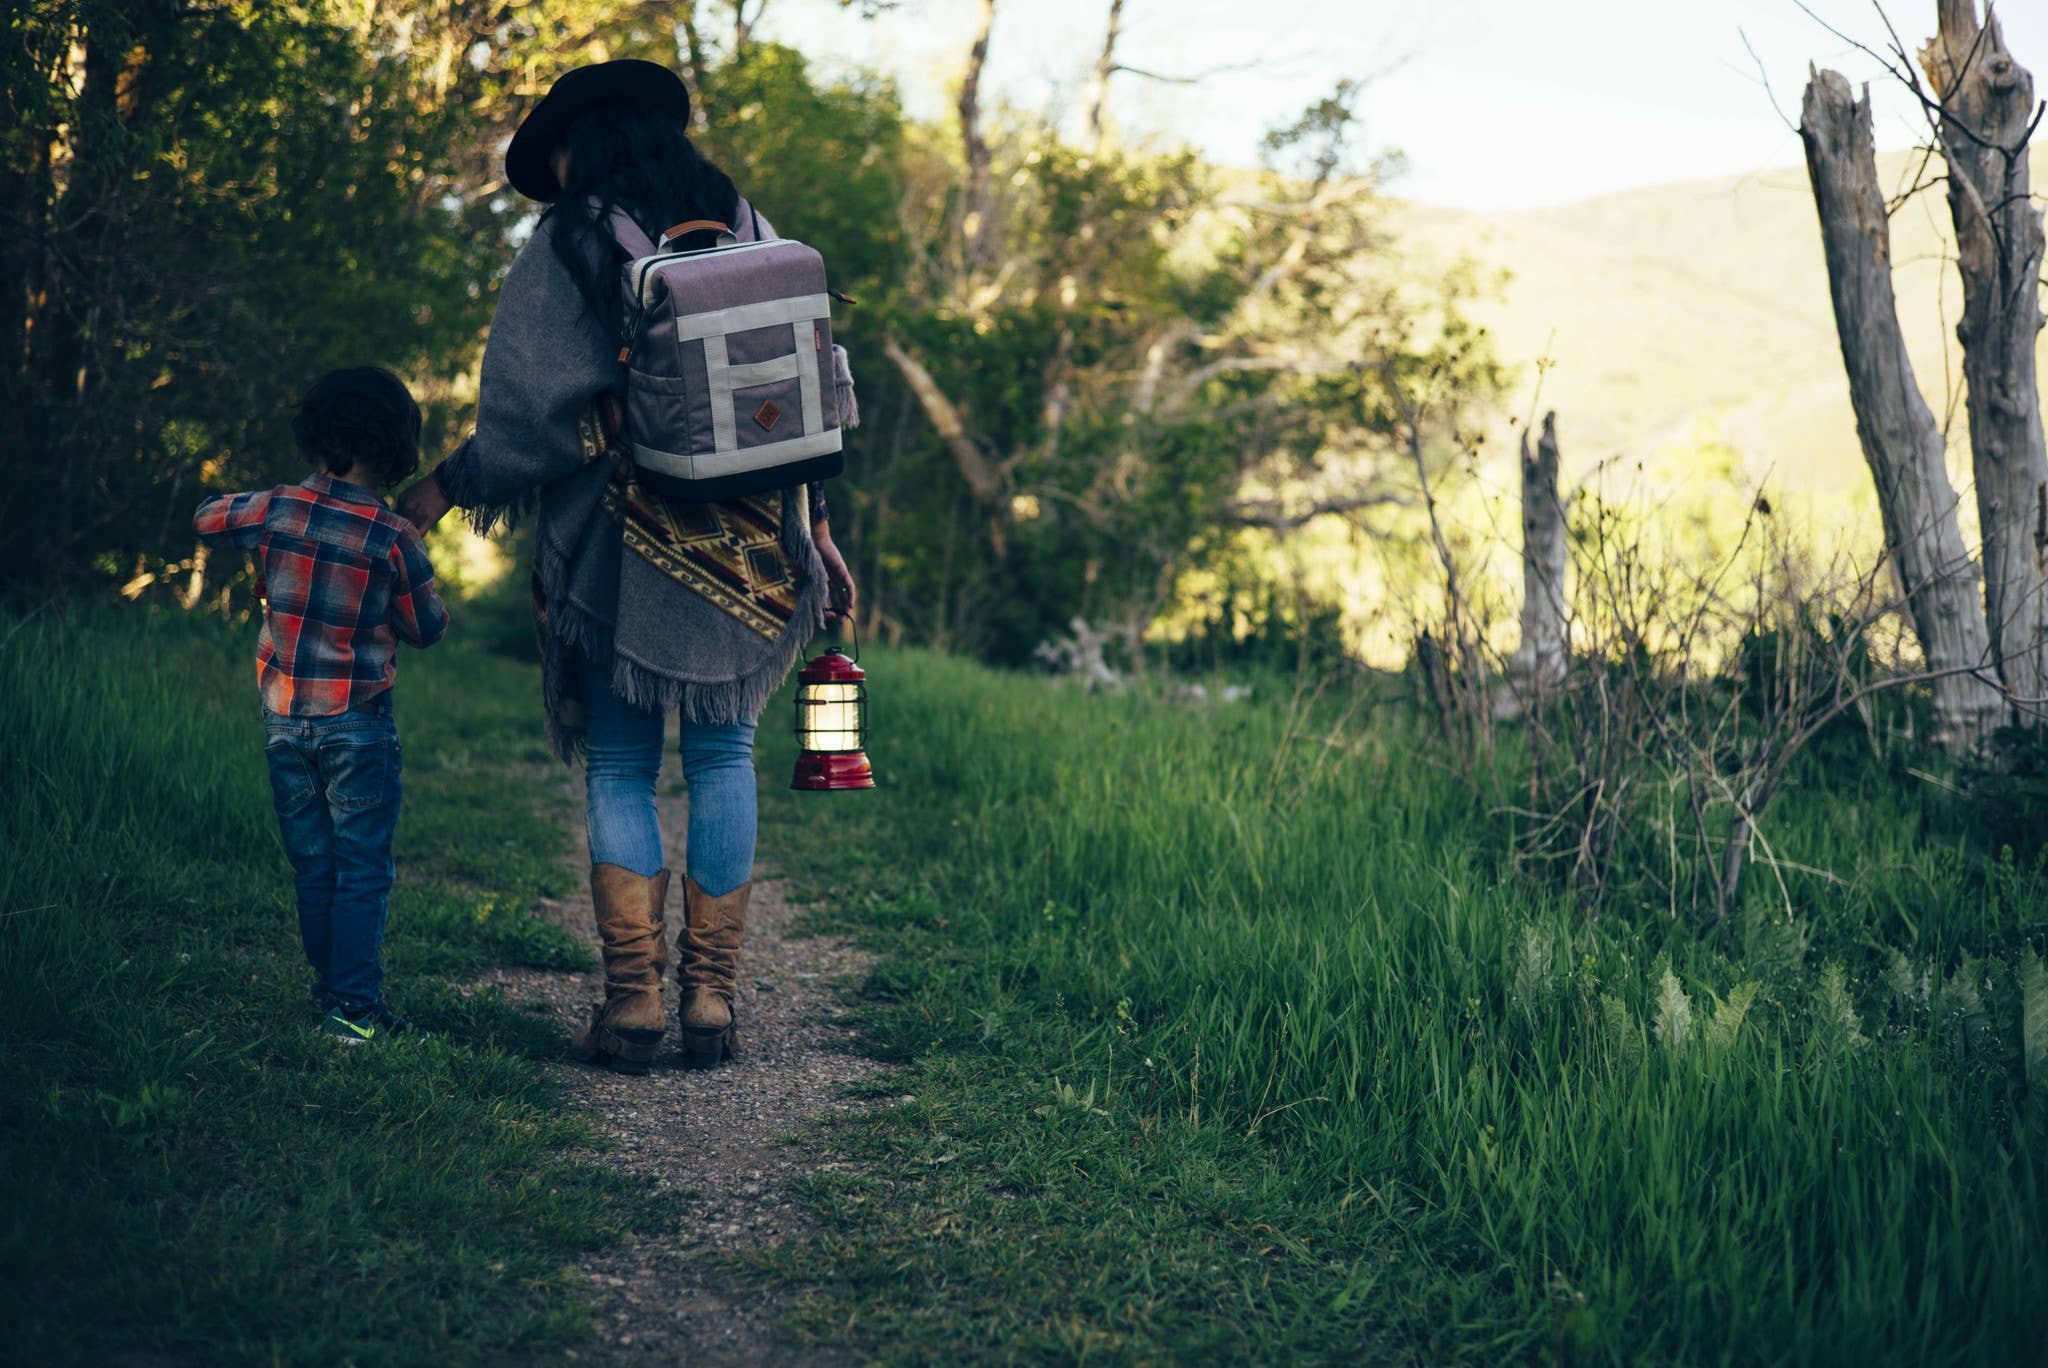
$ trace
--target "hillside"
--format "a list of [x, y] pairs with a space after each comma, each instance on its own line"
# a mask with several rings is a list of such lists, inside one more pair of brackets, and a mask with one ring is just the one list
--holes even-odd
[[[1867, 487], [1833, 326], [1817, 226], [1802, 166], [1737, 177], [1645, 187], [1553, 209], [1511, 213], [1476, 213], [1407, 205], [1396, 222], [1412, 250], [1446, 260], [1462, 256], [1507, 277], [1496, 298], [1475, 310], [1522, 373], [1514, 408], [1528, 409], [1538, 357], [1553, 357], [1541, 403], [1559, 409], [1568, 473], [1617, 454], [1644, 459], [1659, 483], [1686, 484], [1672, 463], [1709, 442], [1733, 447], [1745, 472], [1790, 492], [1863, 494]], [[1954, 367], [1953, 321], [1960, 308], [1959, 285], [1943, 260], [1949, 249], [1946, 203], [1938, 188], [1914, 199], [1893, 216], [1894, 256], [1901, 313], [1919, 380], [1937, 414], [1944, 412], [1945, 366]], [[1908, 185], [1916, 156], [1892, 152], [1879, 160], [1886, 186]], [[2048, 175], [2048, 149], [2036, 149], [2036, 180]], [[1951, 433], [1957, 447], [1965, 440], [1959, 405]]]

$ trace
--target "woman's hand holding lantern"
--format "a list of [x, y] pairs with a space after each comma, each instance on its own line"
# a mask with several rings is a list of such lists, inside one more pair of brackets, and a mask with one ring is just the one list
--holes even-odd
[[828, 523], [821, 521], [812, 526], [813, 538], [825, 568], [829, 590], [828, 618], [835, 622], [852, 621], [857, 608], [858, 594], [857, 587], [843, 556], [832, 539]]

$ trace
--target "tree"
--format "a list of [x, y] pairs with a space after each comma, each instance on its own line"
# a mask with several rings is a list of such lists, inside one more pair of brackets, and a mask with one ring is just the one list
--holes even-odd
[[1846, 79], [1831, 71], [1815, 71], [1805, 92], [1800, 130], [1819, 219], [1836, 323], [1861, 444], [1874, 477], [1890, 556], [1933, 681], [1936, 743], [1966, 751], [1975, 747], [2004, 719], [2004, 704], [1990, 675], [1991, 639], [1974, 588], [1972, 566], [1957, 522], [1957, 500], [1945, 467], [1945, 442], [1916, 382], [1897, 315], [1891, 276], [1889, 221], [1877, 178], [1869, 100], [1854, 96]]
[[375, 361], [411, 375], [430, 401], [474, 358], [490, 303], [490, 285], [527, 213], [501, 190], [496, 155], [536, 52], [578, 43], [622, 5], [552, 0], [510, 18], [483, 0], [369, 8], [317, 0], [243, 0], [201, 7], [169, 0], [52, 0], [8, 10], [4, 74], [6, 216], [0, 224], [0, 377], [13, 419], [0, 450], [0, 504], [40, 508], [0, 545], [0, 579], [43, 583], [113, 576], [136, 594], [173, 580], [195, 590], [187, 516], [202, 492], [286, 477], [293, 469], [285, 419], [294, 396], [314, 374], [336, 365]]
[[1353, 87], [1342, 87], [1274, 136], [1262, 171], [1225, 173], [1192, 154], [1120, 147], [1105, 107], [1114, 80], [1165, 79], [1121, 57], [1122, 0], [1110, 7], [1080, 143], [984, 97], [979, 76], [999, 11], [985, 0], [954, 127], [907, 125], [886, 81], [816, 79], [801, 55], [762, 37], [763, 0], [636, 5], [620, 0], [419, 0], [366, 6], [353, 0], [51, 0], [7, 12], [0, 236], [0, 371], [20, 424], [5, 437], [0, 493], [12, 510], [56, 492], [51, 511], [0, 546], [0, 576], [113, 581], [134, 593], [215, 594], [225, 573], [196, 559], [184, 518], [201, 493], [291, 477], [286, 413], [304, 382], [329, 365], [376, 361], [404, 373], [427, 403], [429, 456], [460, 431], [495, 288], [534, 215], [501, 181], [502, 146], [515, 121], [564, 69], [626, 55], [677, 65], [698, 94], [697, 138], [781, 228], [822, 248], [837, 288], [862, 301], [837, 320], [856, 367], [866, 420], [832, 504], [868, 588], [869, 624], [1018, 658], [1073, 614], [1142, 627], [1170, 595], [1179, 574], [1328, 516], [1363, 520], [1416, 499], [1410, 456], [1439, 469], [1456, 454], [1460, 412], [1495, 380], [1484, 339], [1460, 317], [1461, 282], [1413, 279], [1392, 257], [1378, 218], [1389, 160], [1360, 154]]
[[914, 140], [906, 170], [907, 278], [892, 296], [885, 349], [913, 426], [869, 435], [897, 451], [930, 450], [947, 481], [891, 488], [892, 515], [905, 535], [964, 506], [975, 531], [919, 566], [907, 548], [882, 551], [927, 580], [915, 599], [939, 603], [949, 628], [976, 621], [976, 643], [1016, 659], [1074, 615], [1144, 625], [1165, 603], [1181, 569], [1226, 552], [1242, 534], [1282, 534], [1321, 516], [1364, 517], [1419, 496], [1406, 472], [1409, 444], [1394, 391], [1415, 384], [1458, 396], [1429, 406], [1428, 458], [1441, 466], [1465, 399], [1484, 393], [1497, 377], [1485, 339], [1461, 319], [1462, 283], [1431, 280], [1426, 290], [1392, 264], [1379, 223], [1381, 186], [1392, 162], [1358, 155], [1355, 86], [1343, 86], [1270, 139], [1261, 173], [1222, 174], [1187, 153], [1147, 153], [1117, 144], [1103, 108], [1110, 79], [1131, 70], [1116, 54], [1124, 5], [1113, 3], [1089, 90], [1082, 146], [1008, 109], [991, 114], [978, 86], [995, 8], [984, 6], [958, 101], [957, 141]]
[[2048, 716], [2048, 466], [2037, 372], [2037, 339], [2043, 323], [2039, 292], [2044, 246], [2041, 212], [2032, 198], [2028, 150], [2039, 116], [2032, 76], [2008, 51], [1995, 12], [1979, 24], [1975, 0], [1938, 0], [1938, 35], [1924, 46], [1919, 57], [1936, 101], [1930, 119], [1948, 170], [1947, 185], [1965, 307], [1958, 326], [1983, 549], [1985, 611], [2001, 678], [2021, 717], [2037, 723]]
[[1565, 511], [1557, 489], [1560, 455], [1554, 411], [1544, 414], [1539, 439], [1532, 444], [1526, 427], [1520, 440], [1522, 556], [1524, 589], [1521, 610], [1521, 636], [1514, 664], [1537, 698], [1564, 680], [1569, 649], [1566, 607], [1567, 530]]
[[[0, 444], [0, 504], [46, 510], [0, 542], [0, 580], [16, 583], [113, 579], [138, 595], [175, 583], [190, 598], [205, 581], [185, 521], [200, 494], [293, 475], [285, 417], [299, 389], [328, 366], [375, 362], [405, 373], [427, 406], [430, 454], [458, 430], [498, 279], [534, 216], [502, 183], [501, 152], [514, 124], [558, 74], [582, 62], [631, 55], [681, 65], [729, 109], [772, 98], [779, 113], [734, 138], [735, 118], [707, 136], [743, 177], [772, 174], [780, 186], [833, 184], [803, 207], [850, 272], [881, 273], [894, 236], [894, 189], [873, 190], [875, 158], [894, 176], [894, 96], [819, 94], [781, 50], [751, 42], [745, 65], [686, 61], [696, 4], [636, 5], [624, 0], [427, 0], [367, 6], [348, 0], [45, 0], [7, 10], [0, 62], [0, 389], [14, 418]], [[760, 0], [729, 8], [736, 40], [760, 16]], [[789, 149], [806, 139], [820, 152], [806, 164]]]

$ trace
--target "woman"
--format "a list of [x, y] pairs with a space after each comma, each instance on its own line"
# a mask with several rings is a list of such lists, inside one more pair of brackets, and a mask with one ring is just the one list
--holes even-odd
[[[400, 499], [400, 510], [425, 528], [460, 506], [482, 531], [518, 509], [538, 505], [535, 593], [550, 744], [562, 757], [585, 756], [592, 895], [605, 963], [605, 995], [574, 1045], [583, 1060], [644, 1074], [663, 1035], [664, 909], [669, 879], [654, 805], [666, 714], [681, 713], [681, 758], [690, 793], [684, 927], [678, 943], [679, 1017], [688, 1065], [708, 1068], [732, 1057], [736, 963], [744, 932], [757, 827], [752, 745], [757, 714], [827, 618], [852, 614], [857, 590], [830, 536], [822, 490], [817, 485], [717, 504], [677, 504], [641, 486], [615, 448], [622, 304], [619, 269], [627, 257], [606, 225], [620, 207], [651, 236], [690, 219], [724, 222], [744, 241], [773, 231], [686, 136], [690, 97], [676, 75], [652, 63], [616, 60], [567, 73], [520, 125], [507, 151], [506, 176], [516, 191], [549, 207], [504, 280], [483, 362], [476, 431], [455, 454]], [[836, 357], [842, 414], [854, 414], [843, 354]]]

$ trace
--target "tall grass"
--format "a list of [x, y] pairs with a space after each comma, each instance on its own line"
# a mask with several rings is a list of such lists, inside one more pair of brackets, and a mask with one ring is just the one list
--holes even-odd
[[568, 1255], [617, 1225], [602, 1183], [561, 1156], [584, 1135], [523, 1056], [553, 1043], [552, 1032], [500, 996], [458, 992], [459, 982], [494, 962], [581, 963], [582, 950], [522, 910], [560, 879], [561, 830], [506, 780], [507, 765], [538, 753], [530, 672], [468, 652], [405, 658], [397, 698], [407, 769], [387, 984], [400, 1008], [463, 1044], [347, 1052], [318, 1037], [268, 790], [248, 629], [129, 610], [0, 619], [0, 1321], [10, 1357], [25, 1362], [86, 1362], [142, 1348], [209, 1363], [467, 1361], [573, 1341], [587, 1324], [582, 1302], [561, 1271]]
[[1625, 1361], [1982, 1362], [2038, 1359], [2048, 1332], [2048, 1104], [2027, 1086], [2026, 1025], [2048, 1040], [2048, 991], [2032, 958], [2048, 935], [2048, 876], [1971, 843], [1959, 800], [1901, 773], [1816, 764], [1775, 813], [1774, 849], [1814, 872], [1756, 870], [1740, 915], [1711, 935], [1654, 909], [1594, 920], [1511, 879], [1493, 822], [1437, 764], [1427, 735], [1393, 713], [1364, 725], [1274, 703], [1207, 709], [1095, 698], [926, 654], [878, 656], [875, 758], [887, 786], [869, 799], [790, 798], [773, 810], [820, 887], [853, 904], [891, 960], [877, 978], [871, 1028], [887, 1050], [920, 1063], [872, 1179], [820, 1180], [814, 1193], [840, 1280], [810, 1324], [889, 1350], [1091, 1352], [1140, 1359], [1196, 1352], [1491, 1359], [1539, 1352]]
[[[864, 1010], [872, 1043], [910, 1067], [885, 1087], [915, 1096], [843, 1136], [871, 1164], [811, 1179], [816, 1227], [766, 1262], [823, 1290], [796, 1304], [799, 1329], [886, 1357], [1363, 1358], [1967, 1363], [2038, 1359], [2047, 1331], [2048, 879], [2039, 863], [1984, 847], [1962, 799], [1848, 750], [1811, 765], [1774, 809], [1773, 850], [1801, 867], [1752, 880], [1739, 915], [1711, 934], [1651, 906], [1593, 919], [1512, 879], [1501, 835], [1406, 719], [1267, 701], [1206, 709], [1093, 698], [919, 652], [875, 655], [877, 793], [853, 797], [780, 792], [790, 744], [778, 709], [763, 726], [768, 856], [797, 865], [831, 925], [860, 927], [883, 954]], [[520, 910], [560, 880], [561, 835], [526, 794], [538, 748], [529, 671], [479, 654], [407, 656], [399, 701], [408, 783], [389, 968], [399, 1004], [464, 1045], [337, 1054], [315, 1038], [266, 791], [245, 632], [133, 612], [0, 621], [0, 1319], [15, 1353], [47, 1362], [162, 1348], [215, 1362], [483, 1360], [568, 1346], [585, 1324], [564, 1260], [614, 1231], [623, 1209], [563, 1151], [584, 1137], [523, 1056], [552, 1040], [514, 1005], [457, 986], [492, 962], [570, 963], [578, 952]]]

